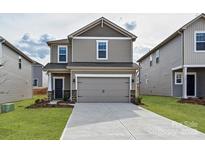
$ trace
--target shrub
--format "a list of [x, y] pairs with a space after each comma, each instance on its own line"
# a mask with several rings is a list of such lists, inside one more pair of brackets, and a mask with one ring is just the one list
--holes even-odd
[[40, 99], [36, 99], [35, 102], [35, 104], [38, 104], [40, 101]]
[[142, 101], [142, 97], [139, 96], [135, 98], [135, 100], [134, 104], [138, 105], [142, 105], [143, 104]]
[[63, 99], [65, 102], [68, 101], [68, 96], [65, 95]]

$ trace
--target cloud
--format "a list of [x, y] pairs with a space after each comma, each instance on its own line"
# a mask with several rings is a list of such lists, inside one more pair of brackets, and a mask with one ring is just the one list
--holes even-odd
[[150, 49], [150, 48], [142, 46], [138, 46], [140, 47], [135, 47], [134, 50], [134, 54], [133, 52], [134, 56], [133, 54], [134, 58], [135, 63], [137, 60], [151, 50]]
[[127, 30], [131, 31], [135, 29], [137, 25], [136, 21], [128, 21], [130, 22], [126, 22], [124, 25]]
[[30, 56], [34, 58], [40, 59], [44, 59], [49, 53], [49, 48], [46, 43], [48, 41], [54, 39], [53, 37], [48, 34], [44, 34], [40, 36], [40, 37], [36, 39], [32, 38], [30, 34], [29, 33], [25, 33], [22, 37], [17, 43], [17, 47], [24, 52]]

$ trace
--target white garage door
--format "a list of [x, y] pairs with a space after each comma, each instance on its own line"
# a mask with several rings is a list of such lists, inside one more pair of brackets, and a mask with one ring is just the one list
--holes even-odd
[[129, 78], [125, 77], [120, 78], [112, 77], [102, 77], [104, 78], [98, 77], [79, 77], [78, 80], [78, 102], [81, 103], [128, 103], [129, 101]]

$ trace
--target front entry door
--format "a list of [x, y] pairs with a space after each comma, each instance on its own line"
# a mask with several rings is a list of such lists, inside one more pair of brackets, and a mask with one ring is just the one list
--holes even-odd
[[63, 98], [63, 79], [55, 79], [55, 99], [59, 99]]
[[195, 96], [195, 75], [193, 74], [188, 74], [187, 77], [187, 96]]

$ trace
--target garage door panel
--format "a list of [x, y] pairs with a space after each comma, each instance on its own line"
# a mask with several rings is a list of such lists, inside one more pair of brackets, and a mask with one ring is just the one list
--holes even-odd
[[129, 78], [102, 78], [100, 77], [96, 78], [82, 77], [83, 78], [78, 78], [78, 102], [84, 103], [83, 102], [88, 103], [109, 102], [113, 103], [116, 102], [129, 102]]

